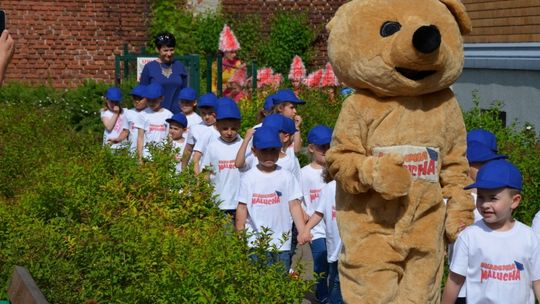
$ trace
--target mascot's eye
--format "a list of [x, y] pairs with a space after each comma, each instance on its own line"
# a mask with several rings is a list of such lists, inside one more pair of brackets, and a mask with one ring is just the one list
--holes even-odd
[[380, 32], [380, 34], [383, 38], [384, 37], [390, 36], [399, 31], [401, 27], [400, 23], [392, 21], [386, 21], [381, 27]]

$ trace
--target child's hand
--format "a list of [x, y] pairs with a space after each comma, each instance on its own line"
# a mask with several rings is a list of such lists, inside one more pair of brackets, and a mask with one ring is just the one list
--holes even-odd
[[295, 126], [298, 130], [299, 129], [302, 122], [302, 117], [299, 115], [295, 115], [294, 118]]
[[117, 105], [115, 105], [112, 110], [113, 113], [120, 113], [120, 107]]
[[248, 130], [247, 128], [245, 135], [244, 140], [248, 141], [249, 140], [252, 138], [255, 131], [255, 129], [253, 128], [249, 128]]
[[299, 233], [297, 239], [298, 243], [301, 245], [303, 245], [311, 241], [312, 237], [311, 232], [307, 230], [302, 233]]

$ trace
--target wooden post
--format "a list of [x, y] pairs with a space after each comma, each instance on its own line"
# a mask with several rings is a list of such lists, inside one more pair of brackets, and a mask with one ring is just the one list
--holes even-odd
[[49, 303], [39, 289], [27, 269], [23, 267], [19, 266], [15, 266], [8, 289], [8, 297], [12, 304], [47, 304]]

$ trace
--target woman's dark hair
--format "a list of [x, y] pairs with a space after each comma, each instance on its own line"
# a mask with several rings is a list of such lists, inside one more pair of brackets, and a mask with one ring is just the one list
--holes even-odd
[[154, 42], [157, 48], [159, 49], [164, 46], [171, 47], [175, 48], [176, 44], [176, 40], [173, 34], [168, 32], [162, 32], [158, 34], [154, 37]]

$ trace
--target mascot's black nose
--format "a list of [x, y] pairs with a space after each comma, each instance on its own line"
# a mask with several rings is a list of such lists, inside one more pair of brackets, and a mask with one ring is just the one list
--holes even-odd
[[423, 26], [417, 29], [414, 34], [412, 41], [415, 48], [419, 51], [425, 54], [428, 54], [433, 52], [439, 48], [441, 41], [441, 36], [439, 31], [437, 27], [433, 25]]

